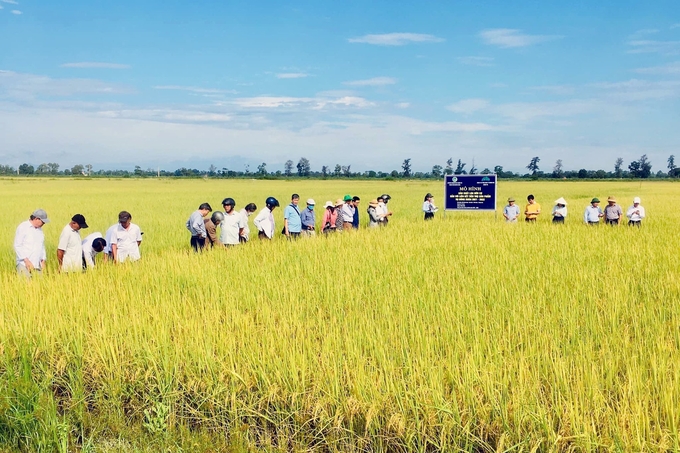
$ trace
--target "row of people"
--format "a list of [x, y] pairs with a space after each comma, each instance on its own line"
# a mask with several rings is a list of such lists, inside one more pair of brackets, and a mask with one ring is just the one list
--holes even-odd
[[[191, 215], [185, 225], [191, 236], [190, 245], [197, 252], [208, 246], [235, 246], [250, 239], [250, 231], [248, 219], [258, 208], [254, 203], [250, 203], [238, 213], [235, 209], [236, 203], [234, 199], [227, 197], [222, 202], [223, 211], [213, 212], [211, 216], [207, 217], [213, 210], [208, 202], [203, 203]], [[348, 195], [334, 203], [330, 201], [325, 202], [321, 231], [326, 234], [345, 230], [358, 229], [360, 224], [358, 207], [361, 201], [360, 197]], [[291, 239], [301, 236], [312, 236], [316, 234], [316, 219], [315, 210], [316, 202], [311, 198], [306, 201], [306, 207], [301, 210], [299, 206], [300, 198], [299, 194], [293, 194], [289, 205], [284, 209], [282, 234]], [[280, 204], [276, 198], [268, 197], [265, 201], [265, 206], [255, 218], [253, 222], [258, 232], [258, 239], [272, 239], [276, 230], [273, 212]], [[392, 212], [387, 209], [387, 204], [391, 198], [389, 194], [383, 194], [370, 202], [367, 211], [369, 218], [369, 227], [386, 225]], [[220, 235], [217, 234], [217, 227], [220, 227]]]
[[[89, 267], [95, 267], [95, 256], [103, 252], [106, 259], [111, 259], [115, 262], [135, 261], [140, 258], [140, 247], [142, 240], [142, 233], [138, 225], [131, 223], [132, 215], [126, 211], [120, 211], [118, 218], [118, 222], [108, 228], [105, 239], [100, 232], [95, 232], [81, 239], [80, 231], [89, 227], [85, 218], [82, 214], [75, 214], [67, 225], [63, 228], [59, 238], [56, 254], [59, 272], [79, 272]], [[15, 233], [14, 246], [17, 273], [28, 277], [43, 272], [47, 258], [42, 227], [50, 221], [45, 210], [39, 209], [33, 212], [26, 221], [22, 222], [17, 228]]]
[[[624, 214], [620, 205], [618, 205], [615, 197], [611, 196], [607, 200], [607, 205], [603, 210], [600, 206], [600, 200], [596, 197], [592, 199], [590, 205], [586, 207], [583, 219], [585, 224], [592, 225], [598, 225], [603, 218], [605, 223], [613, 226], [621, 224]], [[627, 209], [626, 214], [629, 226], [641, 226], [642, 221], [645, 217], [646, 213], [639, 197], [635, 197], [631, 206]], [[524, 210], [524, 218], [526, 222], [536, 222], [541, 213], [541, 206], [535, 199], [534, 195], [528, 195], [527, 199], [527, 203]], [[567, 216], [567, 201], [562, 197], [555, 201], [551, 214], [553, 223], [564, 223]], [[511, 196], [508, 200], [508, 205], [504, 207], [503, 214], [506, 222], [517, 222], [520, 216], [520, 208], [515, 203], [515, 199]]]

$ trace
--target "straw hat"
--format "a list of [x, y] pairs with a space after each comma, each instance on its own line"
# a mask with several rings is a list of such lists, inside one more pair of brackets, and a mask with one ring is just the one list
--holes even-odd
[[639, 197], [635, 197], [633, 200], [634, 205], [636, 202], [637, 204], [641, 203], [641, 201]]
[[342, 199], [338, 199], [335, 203], [335, 205], [336, 207], [344, 205], [344, 201]]
[[372, 199], [374, 200], [369, 201], [369, 206], [377, 207], [378, 206], [378, 202], [377, 199]]
[[607, 200], [609, 202], [616, 202], [616, 201], [615, 197], [611, 196], [609, 196]]
[[562, 197], [561, 197], [555, 201], [555, 204], [563, 205], [566, 206], [567, 204], [566, 200]]
[[508, 202], [515, 202], [515, 198], [514, 197], [510, 197], [509, 199], [508, 197]]
[[324, 208], [334, 207], [334, 205], [331, 201], [327, 201], [324, 206]]

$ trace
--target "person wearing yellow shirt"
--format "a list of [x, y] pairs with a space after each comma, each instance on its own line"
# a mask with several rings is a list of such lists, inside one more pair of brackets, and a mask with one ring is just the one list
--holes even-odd
[[540, 204], [535, 201], [534, 195], [530, 194], [527, 198], [528, 203], [525, 207], [524, 213], [526, 222], [535, 222], [540, 214], [541, 210]]

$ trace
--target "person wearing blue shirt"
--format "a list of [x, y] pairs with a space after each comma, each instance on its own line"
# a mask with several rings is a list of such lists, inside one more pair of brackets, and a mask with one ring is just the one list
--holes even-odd
[[355, 209], [355, 212], [354, 212], [352, 225], [354, 229], [359, 229], [359, 211], [358, 206], [360, 202], [360, 197], [356, 196], [355, 195], [352, 199], [352, 203]]
[[515, 199], [511, 196], [508, 200], [508, 204], [503, 211], [503, 215], [507, 222], [512, 223], [516, 223], [518, 218], [520, 214], [520, 209], [515, 203]]
[[299, 201], [299, 194], [293, 194], [291, 200], [291, 204], [286, 207], [284, 211], [284, 223], [283, 234], [290, 238], [296, 238], [300, 236], [302, 228], [302, 224], [300, 212], [298, 207]]
[[302, 234], [306, 236], [315, 236], [315, 211], [314, 213], [315, 201], [312, 199], [307, 199], [307, 208], [302, 211], [300, 215], [301, 219], [302, 227]]

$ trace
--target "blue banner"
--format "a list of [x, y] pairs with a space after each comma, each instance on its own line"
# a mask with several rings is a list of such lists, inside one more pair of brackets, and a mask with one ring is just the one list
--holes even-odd
[[487, 175], [445, 175], [445, 210], [477, 210], [496, 211], [497, 179], [496, 175], [491, 174]]

